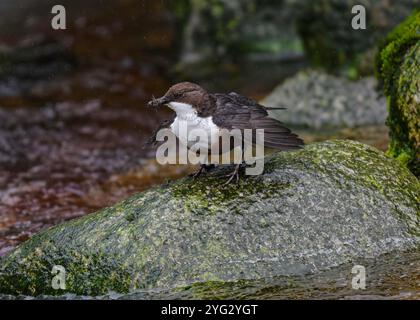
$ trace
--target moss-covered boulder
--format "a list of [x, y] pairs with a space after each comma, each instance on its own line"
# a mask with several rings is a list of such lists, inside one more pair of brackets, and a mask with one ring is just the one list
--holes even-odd
[[396, 158], [401, 162], [407, 165], [414, 173], [418, 178], [420, 175], [420, 10], [418, 10], [394, 30], [383, 43], [377, 58], [377, 73], [382, 81], [388, 100], [388, 113], [387, 124], [390, 129], [390, 137], [391, 139], [388, 154]]
[[[111, 291], [125, 292], [138, 288], [167, 288], [199, 282], [265, 278], [275, 276], [313, 273], [359, 259], [376, 257], [384, 253], [420, 246], [420, 185], [417, 179], [402, 165], [373, 148], [356, 142], [346, 141], [328, 141], [310, 145], [296, 152], [274, 154], [267, 158], [264, 175], [243, 177], [239, 185], [222, 186], [227, 168], [220, 168], [194, 182], [188, 177], [135, 195], [128, 199], [98, 212], [63, 224], [40, 233], [21, 245], [4, 258], [0, 266], [0, 292], [6, 294], [62, 294], [66, 292], [95, 295]], [[51, 285], [53, 265], [60, 265], [66, 268], [66, 290], [54, 290]]]

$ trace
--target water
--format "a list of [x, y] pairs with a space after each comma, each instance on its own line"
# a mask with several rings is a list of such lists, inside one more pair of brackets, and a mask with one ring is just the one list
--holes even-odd
[[[9, 28], [11, 32], [0, 34], [0, 57], [0, 112], [0, 257], [38, 231], [59, 223], [94, 211], [166, 179], [181, 176], [189, 170], [184, 167], [173, 167], [159, 168], [151, 159], [150, 150], [141, 148], [150, 133], [168, 113], [147, 110], [145, 104], [155, 92], [164, 92], [170, 83], [164, 71], [170, 62], [168, 58], [173, 40], [169, 22], [159, 4], [143, 4], [142, 10], [133, 10], [129, 3], [119, 5], [119, 16], [115, 15], [110, 2], [97, 12], [94, 1], [69, 22], [74, 26], [60, 35], [45, 28], [45, 21], [49, 21], [48, 2], [39, 7], [33, 6], [33, 1], [26, 1], [18, 11], [14, 6], [3, 8], [7, 12]], [[9, 27], [19, 21], [26, 27], [14, 29]], [[152, 31], [156, 38], [150, 40], [146, 35]]]

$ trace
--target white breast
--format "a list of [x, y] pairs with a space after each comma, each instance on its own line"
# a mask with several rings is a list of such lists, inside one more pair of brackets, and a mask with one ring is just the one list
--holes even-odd
[[[214, 143], [218, 141], [219, 131], [217, 126], [213, 122], [211, 117], [202, 118], [197, 115], [197, 112], [191, 105], [183, 103], [176, 102], [172, 102], [168, 105], [176, 112], [177, 116], [173, 123], [170, 127], [172, 132], [178, 137], [181, 143], [190, 147], [194, 144], [194, 149], [202, 147], [211, 149], [211, 143], [213, 140]], [[203, 130], [207, 135], [207, 145], [204, 145], [205, 141], [201, 141], [197, 143], [193, 141], [188, 141], [188, 135], [195, 129]], [[186, 130], [186, 134], [182, 134], [182, 130]]]

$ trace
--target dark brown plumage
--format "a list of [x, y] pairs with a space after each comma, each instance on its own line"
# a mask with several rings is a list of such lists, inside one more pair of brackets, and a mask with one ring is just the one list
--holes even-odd
[[[166, 120], [161, 124], [149, 141], [154, 143], [156, 139], [156, 135], [160, 128], [170, 128], [177, 135], [176, 127], [179, 126], [180, 119], [186, 121], [188, 128], [199, 128], [205, 130], [210, 137], [214, 134], [212, 130], [216, 127], [220, 130], [225, 129], [230, 130], [234, 129], [242, 131], [242, 145], [244, 145], [244, 130], [248, 129], [252, 129], [252, 141], [247, 142], [257, 143], [256, 134], [257, 129], [264, 129], [264, 148], [276, 149], [285, 151], [297, 149], [303, 147], [303, 141], [295, 134], [294, 134], [279, 121], [268, 116], [268, 110], [273, 109], [283, 109], [281, 108], [268, 108], [261, 105], [251, 99], [233, 92], [226, 94], [211, 94], [198, 85], [190, 82], [183, 82], [175, 85], [170, 88], [163, 97], [150, 101], [147, 106], [154, 107], [166, 105], [173, 109], [176, 113], [172, 119]], [[229, 175], [228, 183], [234, 180], [239, 181], [239, 172], [242, 164], [237, 164], [233, 173]], [[212, 164], [201, 164], [201, 168], [194, 176], [196, 179], [203, 171], [207, 171], [215, 166]], [[233, 136], [231, 133], [229, 136], [231, 142], [230, 147], [235, 148]], [[212, 152], [212, 141], [207, 151]], [[219, 141], [219, 153], [222, 152], [221, 144]], [[223, 139], [219, 134], [215, 139]]]
[[216, 102], [216, 109], [213, 115], [213, 122], [221, 128], [232, 129], [253, 129], [264, 129], [264, 146], [281, 150], [292, 150], [300, 148], [304, 142], [294, 134], [279, 121], [269, 117], [267, 111], [269, 109], [248, 98], [232, 92], [228, 94], [214, 94]]
[[[297, 149], [303, 146], [303, 141], [295, 134], [294, 134], [279, 121], [268, 116], [268, 110], [277, 108], [269, 108], [261, 105], [251, 99], [233, 92], [226, 94], [211, 94], [198, 85], [190, 82], [182, 82], [171, 87], [163, 97], [150, 101], [148, 105], [155, 107], [172, 102], [178, 102], [190, 105], [196, 110], [198, 116], [202, 118], [212, 117], [212, 122], [221, 129], [237, 129], [241, 130], [248, 129], [264, 129], [264, 146], [285, 151]], [[161, 124], [160, 128], [169, 128], [176, 116], [171, 119], [167, 120]], [[252, 140], [255, 142], [255, 135]]]

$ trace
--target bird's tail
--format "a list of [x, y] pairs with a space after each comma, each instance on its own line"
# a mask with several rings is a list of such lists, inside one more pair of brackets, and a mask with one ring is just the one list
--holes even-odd
[[265, 107], [266, 110], [285, 110], [288, 108], [284, 107]]

